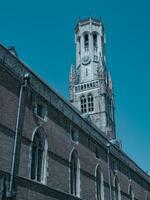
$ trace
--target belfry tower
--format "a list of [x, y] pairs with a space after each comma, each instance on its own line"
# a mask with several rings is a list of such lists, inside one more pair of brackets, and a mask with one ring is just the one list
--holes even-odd
[[77, 109], [81, 111], [83, 117], [89, 117], [93, 124], [94, 124], [106, 134], [110, 139], [116, 139], [115, 130], [114, 107], [114, 100], [113, 87], [110, 72], [108, 72], [106, 68], [105, 45], [106, 45], [104, 28], [102, 22], [99, 20], [89, 18], [84, 20], [79, 21], [75, 29], [76, 58], [76, 69], [74, 69], [74, 65], [71, 63], [70, 76], [70, 101]]

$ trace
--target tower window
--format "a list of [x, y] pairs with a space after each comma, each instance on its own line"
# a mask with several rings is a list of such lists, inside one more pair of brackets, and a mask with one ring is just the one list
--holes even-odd
[[82, 113], [86, 113], [87, 111], [87, 103], [86, 98], [87, 97], [83, 96], [81, 98], [81, 111]]
[[32, 144], [31, 167], [31, 179], [41, 182], [43, 181], [43, 177], [45, 173], [44, 174], [45, 160], [46, 159], [45, 152], [45, 142], [40, 132], [38, 130], [34, 135], [34, 136]]
[[78, 39], [78, 46], [79, 50], [78, 48], [79, 52], [79, 56], [81, 52], [81, 48], [80, 37]]
[[77, 157], [77, 152], [74, 150], [71, 155], [70, 166], [70, 184], [71, 194], [77, 196], [79, 196], [79, 192], [80, 178], [79, 164], [78, 155]]
[[86, 34], [84, 37], [84, 45], [85, 51], [88, 51], [89, 49], [89, 36]]
[[93, 36], [93, 44], [94, 50], [97, 50], [97, 34], [94, 33]]
[[94, 99], [92, 94], [89, 94], [88, 97], [88, 111], [90, 112], [94, 110]]

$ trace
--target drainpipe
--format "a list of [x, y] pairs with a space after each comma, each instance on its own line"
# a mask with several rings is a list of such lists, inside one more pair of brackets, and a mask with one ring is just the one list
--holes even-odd
[[20, 123], [22, 115], [21, 114], [23, 101], [25, 96], [24, 95], [25, 88], [27, 87], [29, 81], [29, 77], [30, 78], [28, 73], [24, 75], [24, 81], [22, 85], [21, 83], [19, 98], [18, 107], [16, 123], [15, 134], [14, 142], [13, 147], [13, 152], [11, 168], [10, 180], [9, 184], [9, 188], [7, 194], [7, 199], [11, 200], [14, 199], [15, 195], [15, 191], [13, 189], [14, 184], [14, 180], [16, 173], [16, 165], [15, 161], [16, 163], [17, 153], [18, 149], [20, 140], [21, 137], [19, 127], [20, 129]]
[[108, 172], [109, 186], [109, 192], [110, 200], [112, 200], [112, 191], [111, 182], [111, 178], [110, 165], [110, 148], [111, 144], [109, 142], [107, 145], [107, 155], [108, 159], [107, 157], [108, 161]]

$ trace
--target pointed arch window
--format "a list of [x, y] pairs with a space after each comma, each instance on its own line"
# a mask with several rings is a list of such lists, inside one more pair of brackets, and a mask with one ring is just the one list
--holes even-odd
[[96, 170], [96, 194], [97, 200], [101, 200], [102, 198], [102, 185], [101, 174], [101, 170], [99, 165]]
[[45, 143], [44, 137], [39, 130], [35, 132], [32, 144], [32, 148], [31, 161], [31, 179], [41, 182], [42, 182], [46, 181], [44, 180], [45, 172], [44, 170], [46, 162], [46, 153], [45, 149], [46, 141]]
[[89, 37], [87, 33], [84, 37], [84, 45], [85, 51], [88, 51], [89, 49]]
[[80, 56], [81, 53], [81, 45], [80, 38], [79, 36], [77, 40], [78, 42], [78, 52]]
[[92, 94], [89, 94], [88, 97], [88, 111], [90, 112], [94, 110], [94, 99]]
[[93, 35], [93, 44], [94, 50], [97, 50], [97, 34], [95, 32]]
[[79, 189], [80, 185], [80, 175], [79, 162], [77, 152], [74, 150], [71, 155], [70, 166], [70, 190], [71, 194], [79, 197], [80, 187]]
[[87, 101], [85, 96], [83, 95], [81, 98], [81, 111], [82, 113], [86, 113], [87, 111]]

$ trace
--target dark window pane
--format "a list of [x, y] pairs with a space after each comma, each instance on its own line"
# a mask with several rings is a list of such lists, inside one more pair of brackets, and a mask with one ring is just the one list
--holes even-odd
[[38, 160], [37, 173], [37, 181], [41, 181], [41, 177], [42, 167], [42, 162], [43, 152], [40, 148], [38, 151]]
[[42, 109], [43, 109], [42, 105], [38, 104], [37, 107], [37, 115], [41, 117], [42, 117]]
[[37, 150], [35, 146], [32, 146], [32, 155], [31, 168], [31, 179], [34, 179], [35, 181], [36, 177], [36, 167], [37, 153], [36, 155]]

